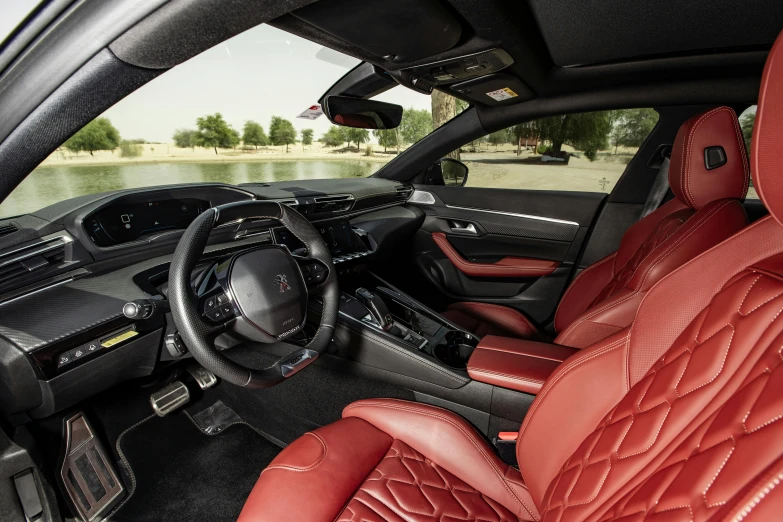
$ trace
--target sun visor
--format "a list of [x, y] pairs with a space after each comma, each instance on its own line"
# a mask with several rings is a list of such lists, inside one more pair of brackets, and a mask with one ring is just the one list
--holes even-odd
[[450, 85], [449, 88], [457, 93], [462, 98], [477, 103], [490, 106], [509, 105], [529, 100], [536, 97], [535, 93], [517, 77], [510, 74], [493, 74]]
[[385, 0], [322, 0], [291, 13], [296, 17], [342, 40], [379, 57], [393, 56], [395, 62], [410, 62], [448, 50], [457, 44], [462, 34], [462, 27], [456, 17], [437, 0], [396, 0], [392, 2]]

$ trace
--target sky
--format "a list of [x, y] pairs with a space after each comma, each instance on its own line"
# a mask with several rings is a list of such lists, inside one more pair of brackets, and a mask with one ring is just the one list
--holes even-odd
[[[315, 103], [327, 89], [360, 61], [266, 25], [261, 25], [249, 30], [210, 49], [156, 78], [104, 112], [125, 139], [143, 139], [154, 142], [169, 142], [174, 131], [179, 128], [195, 128], [196, 117], [219, 112], [240, 134], [247, 119], [259, 122], [267, 133], [272, 115], [289, 119], [297, 130], [313, 128], [317, 140], [331, 125], [324, 115], [313, 121], [295, 118], [303, 111]], [[398, 103], [406, 107], [430, 109], [430, 97], [399, 86], [375, 98], [384, 101]], [[329, 62], [315, 56], [319, 53], [326, 56]]]

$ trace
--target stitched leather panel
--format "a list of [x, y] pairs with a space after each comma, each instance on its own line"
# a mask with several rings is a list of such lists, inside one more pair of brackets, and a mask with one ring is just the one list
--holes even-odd
[[386, 455], [365, 481], [338, 518], [338, 522], [372, 522], [376, 521], [439, 522], [476, 521], [496, 522], [517, 521], [517, 517], [495, 501], [483, 495], [447, 471], [430, 461], [401, 441], [395, 439]]
[[783, 387], [780, 332], [783, 328], [783, 283], [778, 278], [755, 271], [748, 271], [732, 280], [693, 321], [672, 346], [606, 417], [566, 462], [548, 488], [541, 507], [542, 521], [582, 520], [612, 498], [625, 493], [626, 497], [606, 513], [605, 520], [630, 516], [629, 520], [658, 519], [653, 515], [666, 512], [666, 519], [703, 520], [726, 502], [782, 452], [773, 441], [783, 436], [783, 423], [775, 423], [783, 414], [783, 403], [779, 400]]
[[663, 219], [622, 268], [616, 272], [612, 279], [595, 298], [589, 306], [589, 308], [611, 297], [628, 284], [639, 267], [658, 247], [678, 230], [693, 213], [689, 208], [674, 213]]

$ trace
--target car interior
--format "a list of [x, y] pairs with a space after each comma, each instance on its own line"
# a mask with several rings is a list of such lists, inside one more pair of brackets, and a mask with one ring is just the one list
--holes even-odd
[[[724, 0], [681, 2], [442, 0], [50, 0], [39, 3], [0, 46], [0, 202], [10, 200], [26, 178], [79, 130], [122, 100], [201, 54], [255, 27], [269, 27], [358, 60], [316, 100], [325, 118], [336, 126], [394, 132], [407, 124], [403, 105], [377, 99], [393, 91], [455, 98], [463, 109], [365, 177], [313, 177], [276, 181], [159, 183], [59, 196], [56, 202], [19, 215], [0, 214], [0, 521], [391, 521], [770, 521], [783, 519], [783, 159], [783, 3], [765, 0], [744, 4]], [[612, 180], [559, 189], [557, 178], [512, 187], [489, 183], [494, 160], [457, 161], [483, 137], [546, 118], [565, 128], [586, 113], [646, 108], [656, 117]], [[548, 150], [552, 173], [579, 153]], [[285, 87], [284, 73], [260, 71]]]

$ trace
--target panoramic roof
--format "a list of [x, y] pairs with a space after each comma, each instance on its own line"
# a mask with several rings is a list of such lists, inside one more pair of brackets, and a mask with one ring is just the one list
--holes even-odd
[[617, 0], [596, 0], [577, 2], [570, 0], [528, 0], [555, 65], [560, 67], [621, 61], [632, 58], [743, 48], [769, 47], [781, 29], [780, 21], [783, 16], [783, 2], [776, 0], [738, 1], [734, 0], [686, 1], [652, 0], [637, 1]]

